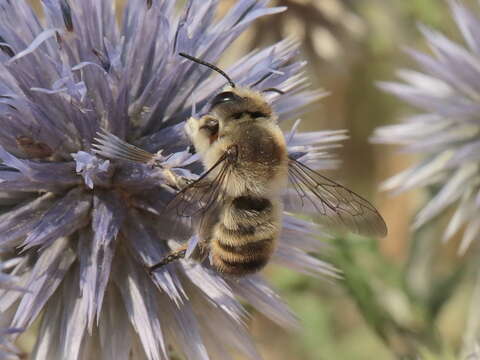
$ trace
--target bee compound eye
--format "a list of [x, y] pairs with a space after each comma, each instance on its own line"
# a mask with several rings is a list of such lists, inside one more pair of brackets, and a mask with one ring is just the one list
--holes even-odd
[[239, 102], [243, 100], [242, 97], [241, 97], [230, 91], [225, 91], [227, 92], [222, 92], [216, 95], [212, 100], [210, 104], [211, 107], [210, 110], [219, 105], [222, 104], [230, 102]]

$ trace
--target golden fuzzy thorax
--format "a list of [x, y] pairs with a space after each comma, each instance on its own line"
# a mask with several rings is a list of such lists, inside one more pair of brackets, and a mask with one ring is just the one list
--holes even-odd
[[[273, 253], [280, 230], [281, 206], [280, 196], [287, 183], [288, 165], [288, 156], [284, 136], [277, 124], [277, 117], [263, 95], [246, 88], [227, 88], [212, 104], [210, 112], [199, 119], [191, 118], [187, 121], [186, 131], [200, 156], [206, 169], [210, 169], [233, 145], [237, 150], [237, 158], [229, 167], [228, 174], [221, 183], [226, 195], [217, 214], [209, 214], [199, 233], [204, 249], [210, 252], [213, 266], [222, 273], [239, 276], [258, 271], [267, 263]], [[210, 174], [209, 178], [213, 180], [220, 170], [221, 166]]]

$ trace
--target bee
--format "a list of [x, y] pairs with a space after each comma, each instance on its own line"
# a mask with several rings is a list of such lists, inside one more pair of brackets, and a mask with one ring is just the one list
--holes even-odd
[[[283, 210], [282, 197], [290, 181], [301, 203], [332, 223], [361, 234], [383, 236], [387, 234], [386, 224], [377, 210], [367, 200], [345, 187], [311, 169], [288, 153], [285, 137], [278, 124], [278, 118], [264, 95], [266, 91], [284, 92], [277, 89], [266, 89], [260, 92], [248, 87], [236, 86], [226, 73], [214, 65], [180, 52], [183, 57], [212, 69], [224, 77], [229, 85], [210, 100], [208, 113], [198, 118], [190, 117], [186, 122], [184, 130], [203, 163], [205, 172], [194, 181], [187, 181], [169, 169], [165, 169], [164, 173], [170, 184], [179, 190], [168, 207], [177, 209], [178, 215], [196, 219], [196, 232], [199, 240], [191, 257], [201, 261], [208, 256], [214, 269], [225, 275], [244, 276], [259, 271], [268, 263], [274, 252], [281, 229], [281, 218]], [[155, 164], [155, 155], [125, 143], [111, 134], [100, 134], [99, 144], [94, 145], [98, 154], [110, 157]], [[150, 267], [150, 272], [186, 256], [188, 244], [174, 250], [158, 263]]]

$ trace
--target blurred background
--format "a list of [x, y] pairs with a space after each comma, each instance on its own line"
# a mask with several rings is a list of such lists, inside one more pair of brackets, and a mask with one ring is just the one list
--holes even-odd
[[[397, 121], [403, 116], [415, 111], [392, 96], [381, 91], [374, 85], [378, 81], [394, 81], [396, 69], [415, 66], [403, 50], [407, 47], [429, 51], [418, 30], [419, 23], [432, 27], [461, 42], [461, 37], [453, 22], [446, 0], [276, 0], [272, 4], [288, 6], [289, 10], [279, 15], [266, 17], [234, 44], [224, 60], [228, 64], [239, 54], [290, 35], [302, 40], [301, 57], [309, 61], [308, 72], [313, 87], [326, 89], [331, 94], [314, 106], [304, 115], [301, 130], [348, 129], [350, 138], [337, 153], [343, 164], [332, 176], [372, 201], [384, 216], [389, 228], [389, 237], [380, 240], [355, 237], [332, 240], [329, 260], [344, 272], [344, 279], [333, 283], [320, 279], [311, 278], [271, 266], [266, 270], [270, 279], [300, 318], [304, 328], [298, 333], [286, 332], [255, 313], [251, 325], [266, 359], [284, 360], [291, 359], [309, 360], [332, 359], [343, 360], [366, 359], [480, 359], [462, 350], [468, 331], [477, 325], [473, 318], [479, 298], [473, 296], [477, 267], [474, 247], [463, 257], [457, 256], [458, 242], [441, 243], [440, 239], [448, 214], [413, 233], [409, 230], [412, 219], [430, 194], [420, 191], [397, 195], [383, 193], [379, 189], [380, 183], [408, 166], [413, 159], [393, 147], [368, 143], [374, 128]], [[478, 1], [461, 0], [479, 11]], [[233, 1], [222, 1], [226, 9]]]
[[[304, 327], [299, 332], [287, 332], [252, 311], [250, 326], [266, 360], [298, 360], [426, 359], [477, 359], [467, 354], [460, 355], [467, 327], [467, 320], [472, 318], [471, 305], [474, 291], [476, 250], [473, 246], [463, 258], [457, 255], [457, 243], [453, 241], [443, 245], [439, 241], [445, 218], [441, 218], [413, 234], [409, 228], [411, 220], [429, 194], [419, 191], [394, 196], [378, 191], [379, 183], [408, 166], [412, 159], [388, 146], [370, 144], [369, 139], [375, 127], [393, 122], [414, 110], [376, 88], [375, 81], [395, 80], [395, 69], [414, 66], [403, 50], [406, 46], [428, 51], [416, 25], [422, 23], [440, 30], [450, 37], [461, 39], [453, 23], [446, 0], [277, 0], [271, 4], [289, 6], [288, 12], [260, 20], [231, 47], [223, 62], [227, 64], [248, 50], [272, 43], [287, 36], [296, 36], [302, 43], [300, 57], [309, 60], [308, 72], [313, 88], [325, 88], [331, 93], [304, 115], [301, 130], [349, 129], [350, 138], [337, 153], [343, 164], [332, 176], [372, 201], [384, 216], [389, 228], [389, 237], [380, 240], [355, 237], [331, 240], [328, 259], [344, 272], [344, 279], [335, 282], [301, 275], [273, 266], [266, 268], [267, 276], [299, 317]], [[235, 0], [220, 0], [220, 13], [226, 11]], [[478, 3], [472, 0], [461, 0], [478, 9]], [[32, 0], [35, 7], [39, 1]]]

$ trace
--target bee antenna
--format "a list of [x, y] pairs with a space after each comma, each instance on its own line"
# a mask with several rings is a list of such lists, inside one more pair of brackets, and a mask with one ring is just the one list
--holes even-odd
[[260, 79], [250, 86], [251, 88], [255, 87], [272, 75], [273, 75], [273, 72], [270, 72], [266, 74], [260, 78]]
[[261, 91], [264, 92], [275, 92], [281, 95], [285, 94], [285, 92], [279, 89], [275, 88], [268, 88]]
[[179, 55], [199, 64], [206, 66], [222, 75], [228, 82], [232, 88], [235, 88], [235, 84], [225, 72], [216, 66], [214, 65], [192, 56], [181, 52], [178, 52]]

